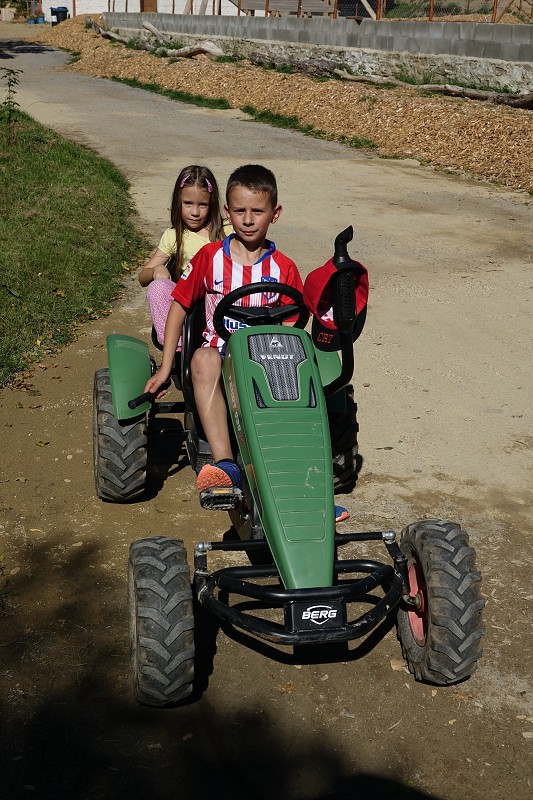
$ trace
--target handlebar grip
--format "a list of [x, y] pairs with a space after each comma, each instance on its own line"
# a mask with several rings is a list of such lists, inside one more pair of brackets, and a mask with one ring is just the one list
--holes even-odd
[[151, 392], [146, 392], [128, 401], [128, 407], [132, 410], [136, 409], [139, 406], [143, 404], [148, 401], [151, 401], [153, 396]]
[[339, 331], [348, 333], [352, 331], [357, 318], [354, 285], [354, 280], [355, 276], [352, 269], [341, 270], [333, 285], [332, 290], [333, 294], [332, 303], [334, 319], [335, 324]]
[[[134, 398], [128, 402], [128, 407], [133, 410], [142, 405], [146, 402], [151, 402], [155, 397], [157, 393], [148, 392], [144, 392], [144, 393]], [[162, 384], [158, 391], [169, 388], [171, 382], [169, 378], [169, 380]]]

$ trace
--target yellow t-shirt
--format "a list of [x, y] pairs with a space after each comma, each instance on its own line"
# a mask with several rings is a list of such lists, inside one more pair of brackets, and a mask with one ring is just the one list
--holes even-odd
[[[209, 243], [210, 240], [203, 237], [194, 232], [187, 229], [183, 232], [182, 245], [182, 252], [179, 268], [179, 272], [182, 273], [189, 262], [202, 246]], [[167, 228], [162, 235], [158, 248], [170, 258], [172, 256], [176, 254], [176, 234], [174, 228]], [[227, 220], [224, 224], [224, 235], [226, 236], [233, 232], [233, 228]]]

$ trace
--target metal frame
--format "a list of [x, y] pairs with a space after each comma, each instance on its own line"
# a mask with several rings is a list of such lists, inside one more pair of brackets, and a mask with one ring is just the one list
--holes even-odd
[[[336, 560], [334, 566], [336, 581], [332, 586], [326, 587], [286, 590], [280, 583], [265, 585], [254, 582], [260, 579], [280, 578], [275, 565], [227, 567], [210, 573], [207, 566], [208, 552], [213, 551], [241, 551], [252, 553], [268, 546], [265, 540], [232, 542], [198, 542], [194, 554], [194, 581], [197, 598], [202, 605], [221, 619], [232, 625], [269, 642], [284, 645], [296, 645], [348, 641], [365, 636], [394, 609], [402, 599], [409, 605], [416, 607], [417, 599], [410, 596], [408, 578], [407, 559], [397, 544], [395, 531], [370, 532], [337, 534], [335, 540], [336, 547], [355, 541], [382, 541], [393, 561], [392, 565], [371, 560], [357, 559]], [[313, 630], [291, 630], [289, 605], [298, 601], [321, 603], [338, 600], [345, 602], [362, 602], [366, 594], [380, 586], [385, 594], [367, 611], [354, 620], [336, 627], [320, 628]], [[259, 602], [264, 609], [280, 608], [285, 610], [285, 625], [270, 621], [229, 603], [231, 593]], [[340, 580], [339, 575], [366, 572], [365, 578]]]

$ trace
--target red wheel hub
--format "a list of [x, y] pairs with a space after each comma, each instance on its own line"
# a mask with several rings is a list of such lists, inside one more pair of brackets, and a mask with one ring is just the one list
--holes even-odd
[[409, 564], [408, 571], [410, 592], [411, 596], [417, 596], [419, 601], [418, 609], [410, 608], [408, 612], [408, 618], [411, 631], [416, 642], [421, 648], [425, 645], [427, 633], [427, 595], [425, 578], [421, 567], [418, 561], [414, 560]]

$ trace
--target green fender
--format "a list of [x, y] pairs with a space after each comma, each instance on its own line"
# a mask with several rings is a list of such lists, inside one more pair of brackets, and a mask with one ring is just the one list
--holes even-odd
[[107, 353], [114, 412], [115, 417], [119, 420], [126, 420], [138, 417], [148, 411], [151, 405], [149, 401], [132, 410], [127, 406], [130, 400], [143, 394], [145, 386], [151, 375], [151, 365], [148, 345], [142, 340], [124, 334], [112, 334], [107, 337]]
[[[237, 330], [230, 338], [223, 366], [223, 375], [230, 413], [249, 485], [276, 565], [285, 588], [307, 588], [333, 585], [333, 573], [335, 524], [331, 448], [325, 399], [311, 341], [306, 332], [295, 328], [281, 328], [277, 326], [262, 326]], [[264, 364], [269, 360], [293, 359], [292, 349], [298, 352], [297, 380], [298, 390], [292, 400], [277, 400], [272, 393]], [[280, 340], [290, 339], [293, 344], [283, 344], [283, 355], [277, 350], [251, 359], [249, 342], [258, 335], [281, 346]]]

